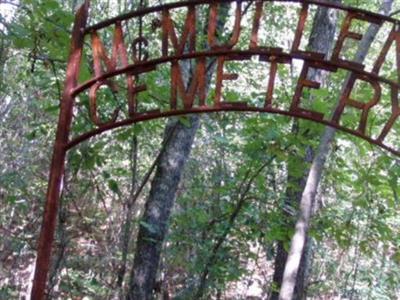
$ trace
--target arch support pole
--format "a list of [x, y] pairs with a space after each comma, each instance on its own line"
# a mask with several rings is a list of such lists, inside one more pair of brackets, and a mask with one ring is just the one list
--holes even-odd
[[73, 113], [74, 99], [71, 92], [77, 86], [84, 39], [84, 33], [87, 20], [89, 5], [89, 0], [85, 0], [85, 2], [79, 9], [76, 14], [72, 35], [71, 48], [67, 68], [65, 84], [60, 106], [60, 110], [52, 159], [51, 164], [43, 218], [41, 228], [37, 249], [37, 255], [31, 295], [31, 300], [40, 300], [44, 299], [48, 272], [51, 264], [51, 255], [57, 218], [58, 204], [60, 196], [64, 174], [65, 161], [67, 150], [66, 146], [68, 142]]

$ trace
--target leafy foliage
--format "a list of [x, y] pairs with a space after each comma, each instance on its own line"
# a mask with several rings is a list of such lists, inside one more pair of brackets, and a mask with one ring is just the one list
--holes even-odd
[[[277, 241], [282, 241], [288, 247], [293, 231], [289, 218], [295, 218], [297, 207], [288, 206], [285, 200], [289, 171], [302, 177], [306, 163], [298, 159], [308, 146], [317, 146], [317, 139], [303, 139], [303, 134], [291, 134], [294, 121], [282, 116], [227, 113], [204, 115], [184, 177], [180, 185], [160, 268], [160, 279], [164, 289], [179, 299], [190, 299], [204, 273], [208, 272], [206, 298], [243, 299], [256, 289], [259, 296], [268, 294], [272, 287], [273, 264]], [[1, 15], [0, 70], [0, 249], [0, 299], [16, 299], [28, 294], [47, 183], [48, 170], [69, 46], [70, 33], [76, 1], [26, 0], [15, 5], [12, 16]], [[103, 135], [81, 145], [69, 154], [63, 193], [60, 208], [53, 265], [50, 275], [50, 294], [52, 299], [108, 299], [122, 295], [129, 281], [129, 272], [122, 273], [123, 284], [119, 286], [117, 277], [126, 261], [128, 268], [132, 263], [138, 224], [152, 231], [152, 225], [139, 222], [148, 192], [148, 184], [133, 202], [134, 196], [160, 151], [165, 120], [156, 120]], [[341, 133], [336, 139], [318, 195], [320, 207], [311, 229], [315, 252], [307, 291], [310, 298], [396, 299], [400, 294], [400, 278], [399, 161], [364, 142]], [[142, 94], [143, 111], [153, 108], [154, 98], [168, 99], [169, 89], [168, 68], [141, 78], [148, 86], [148, 92]], [[255, 62], [253, 72], [242, 74], [243, 94], [228, 90], [227, 100], [263, 103], [259, 93], [262, 70]], [[315, 111], [328, 112], [327, 103], [334, 103], [346, 74], [339, 72], [330, 78], [328, 87], [310, 92], [315, 101], [309, 104]], [[271, 13], [266, 44], [285, 41], [282, 29], [295, 28], [294, 21], [280, 4]], [[138, 7], [137, 1], [92, 1], [92, 21]], [[296, 79], [289, 67], [278, 69], [278, 77], [287, 79], [278, 83], [276, 94], [283, 105], [288, 105]], [[104, 95], [105, 108], [100, 118], [107, 118], [114, 108], [125, 101], [124, 95]], [[81, 113], [73, 126], [74, 134], [92, 128], [86, 113]], [[302, 130], [309, 132], [309, 136], [320, 136], [323, 127], [300, 120]], [[344, 3], [377, 11], [377, 1], [348, 1]], [[86, 55], [80, 80], [87, 79], [90, 74], [91, 57]], [[350, 111], [343, 120], [355, 128], [360, 116]], [[76, 101], [80, 112], [88, 111], [88, 98], [82, 97]], [[370, 99], [371, 91], [360, 86], [357, 97]], [[241, 69], [240, 63], [229, 63], [228, 72]], [[124, 233], [128, 226], [128, 245], [124, 248]], [[386, 67], [385, 72], [392, 73], [394, 68]], [[181, 124], [187, 123], [187, 118], [180, 117]], [[379, 52], [377, 47], [372, 49], [372, 55]]]

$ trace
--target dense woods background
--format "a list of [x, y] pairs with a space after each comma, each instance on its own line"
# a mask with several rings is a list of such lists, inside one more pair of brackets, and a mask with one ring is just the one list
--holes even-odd
[[[399, 186], [400, 164], [397, 158], [363, 141], [310, 122], [264, 114], [215, 113], [207, 115], [150, 121], [102, 135], [82, 144], [69, 154], [59, 216], [48, 294], [48, 299], [149, 299], [151, 293], [162, 299], [276, 299], [298, 213], [298, 206], [313, 163], [321, 170], [316, 197], [311, 199], [314, 213], [296, 286], [296, 299], [400, 299], [400, 247]], [[64, 79], [74, 12], [79, 1], [36, 0], [6, 1], [0, 3], [0, 299], [23, 299], [29, 295], [34, 267], [36, 243], [40, 226], [60, 97]], [[306, 28], [309, 48], [329, 54], [343, 17], [325, 9], [314, 11], [315, 21]], [[296, 28], [298, 7], [270, 6], [266, 41], [285, 45], [291, 41], [287, 34]], [[91, 1], [90, 23], [140, 7], [137, 0]], [[242, 94], [231, 91], [226, 97], [251, 101], [257, 100], [262, 74], [255, 64], [251, 72], [241, 73]], [[143, 95], [142, 104], [150, 108], [154, 99], [168, 99], [169, 76], [145, 79], [150, 92]], [[343, 0], [343, 4], [396, 16], [400, 2], [387, 0], [371, 1]], [[298, 70], [289, 67], [278, 72], [286, 80], [275, 89], [277, 97], [288, 100], [296, 82]], [[361, 61], [375, 58], [380, 48], [364, 41], [347, 45], [347, 51]], [[313, 75], [331, 90], [340, 88], [347, 74], [330, 77], [318, 73]], [[73, 128], [77, 132], [86, 128], [90, 122], [86, 114], [78, 114]], [[316, 99], [335, 96], [323, 89], [305, 96]], [[357, 24], [358, 29], [375, 37], [376, 32], [364, 24]], [[394, 60], [383, 69], [388, 76], [396, 72]], [[345, 121], [358, 123], [356, 114]], [[230, 65], [233, 71], [241, 69], [239, 63]], [[359, 93], [367, 98], [370, 91], [361, 89]], [[145, 2], [147, 6], [161, 4], [157, 1]], [[83, 101], [76, 111], [86, 109]], [[85, 64], [92, 59], [88, 53], [84, 60]], [[125, 100], [110, 98], [108, 102]]]

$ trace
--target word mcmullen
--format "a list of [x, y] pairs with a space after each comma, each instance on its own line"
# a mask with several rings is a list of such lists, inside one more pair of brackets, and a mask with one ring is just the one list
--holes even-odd
[[[116, 122], [118, 115], [118, 111], [107, 121], [102, 121], [97, 112], [97, 94], [100, 87], [106, 85], [116, 92], [117, 88], [110, 77], [124, 73], [126, 77], [129, 117], [133, 119], [142, 113], [137, 111], [137, 99], [139, 94], [147, 89], [146, 85], [138, 84], [139, 75], [156, 70], [158, 64], [170, 62], [171, 85], [170, 110], [190, 110], [209, 107], [206, 103], [206, 86], [210, 57], [214, 57], [216, 61], [215, 94], [212, 108], [246, 110], [248, 103], [223, 101], [222, 90], [224, 81], [237, 79], [239, 75], [225, 72], [224, 65], [227, 61], [242, 60], [249, 60], [256, 56], [259, 60], [270, 64], [268, 83], [266, 89], [265, 104], [261, 111], [282, 113], [273, 103], [274, 88], [279, 64], [291, 64], [293, 59], [300, 59], [304, 61], [289, 110], [286, 114], [313, 120], [333, 126], [363, 137], [394, 152], [389, 146], [385, 146], [383, 142], [400, 116], [399, 95], [400, 69], [400, 30], [396, 21], [392, 21], [393, 26], [375, 61], [371, 72], [365, 72], [362, 64], [341, 58], [346, 39], [361, 40], [364, 35], [350, 30], [354, 22], [360, 21], [381, 26], [385, 20], [374, 14], [369, 14], [356, 9], [349, 9], [346, 13], [331, 56], [327, 61], [325, 54], [301, 50], [300, 45], [310, 9], [310, 2], [302, 2], [292, 45], [288, 54], [280, 48], [265, 47], [259, 44], [259, 31], [267, 15], [264, 1], [250, 1], [247, 6], [254, 6], [252, 13], [251, 30], [247, 49], [236, 49], [242, 30], [244, 1], [235, 1], [234, 13], [231, 17], [234, 21], [226, 40], [221, 42], [217, 33], [219, 16], [221, 12], [221, 1], [205, 1], [209, 8], [208, 22], [206, 29], [207, 48], [199, 49], [197, 41], [199, 34], [197, 23], [199, 4], [204, 5], [204, 1], [185, 2], [186, 13], [183, 27], [178, 30], [172, 17], [172, 7], [166, 6], [160, 7], [153, 22], [160, 31], [160, 57], [149, 59], [149, 41], [142, 34], [133, 41], [130, 56], [124, 41], [123, 25], [124, 19], [115, 19], [86, 28], [85, 33], [90, 35], [93, 58], [94, 78], [76, 88], [75, 95], [84, 90], [89, 88], [89, 103], [91, 120], [99, 127], [106, 126]], [[350, 74], [337, 105], [327, 121], [323, 113], [302, 108], [302, 96], [304, 89], [319, 89], [321, 84], [308, 78], [310, 68], [333, 72], [342, 69], [348, 70]], [[382, 84], [387, 84], [391, 91], [391, 113], [377, 136], [373, 138], [367, 136], [366, 131], [368, 116], [372, 108], [378, 104], [382, 95]], [[389, 52], [394, 45], [396, 50], [398, 77], [397, 82], [378, 76], [385, 62]], [[339, 123], [346, 106], [360, 110], [361, 116], [357, 130], [345, 128]], [[97, 31], [109, 25], [115, 25], [111, 55], [109, 55]], [[357, 82], [363, 82], [369, 85], [373, 91], [371, 99], [352, 99], [351, 94]], [[183, 72], [180, 60], [191, 59], [196, 62], [194, 71], [189, 82]], [[133, 17], [143, 18], [145, 11]], [[129, 63], [129, 56], [134, 63]], [[146, 113], [158, 113], [154, 111]]]

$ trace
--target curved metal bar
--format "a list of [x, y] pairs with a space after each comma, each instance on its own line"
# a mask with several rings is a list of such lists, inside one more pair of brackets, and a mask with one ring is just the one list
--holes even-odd
[[210, 113], [215, 112], [247, 112], [270, 113], [299, 118], [306, 120], [312, 121], [335, 128], [342, 131], [365, 140], [370, 143], [378, 146], [397, 156], [400, 156], [400, 150], [396, 150], [370, 137], [364, 135], [357, 131], [339, 125], [339, 124], [325, 120], [317, 120], [311, 116], [305, 114], [287, 111], [271, 108], [245, 107], [210, 107], [207, 106], [203, 107], [197, 107], [186, 110], [174, 110], [163, 112], [158, 112], [138, 114], [135, 118], [120, 121], [100, 127], [76, 137], [67, 144], [66, 149], [69, 150], [81, 143], [91, 138], [104, 132], [137, 123], [161, 118], [184, 115], [187, 114]]
[[[89, 80], [75, 88], [72, 92], [73, 97], [89, 88], [94, 84], [108, 79], [114, 76], [127, 73], [132, 74], [139, 73], [144, 70], [151, 69], [155, 66], [177, 60], [190, 59], [202, 57], [215, 57], [227, 55], [232, 55], [241, 57], [262, 55], [273, 56], [277, 58], [296, 59], [316, 63], [321, 66], [325, 66], [342, 69], [355, 73], [361, 77], [365, 77], [391, 86], [400, 90], [400, 84], [361, 69], [342, 61], [328, 61], [311, 54], [307, 56], [307, 52], [283, 53], [276, 48], [268, 49], [259, 48], [251, 50], [218, 50], [208, 51], [165, 57], [129, 65], [129, 66], [110, 72], [101, 75]], [[319, 120], [305, 114], [271, 108], [245, 107], [240, 108], [236, 107], [206, 107], [197, 107], [186, 110], [172, 110], [163, 112], [143, 113], [139, 113], [133, 118], [105, 125], [76, 137], [68, 143], [67, 149], [72, 148], [78, 144], [92, 137], [108, 130], [131, 124], [148, 120], [191, 113], [199, 113], [225, 111], [233, 111], [264, 112], [285, 115], [313, 121], [335, 128], [361, 138], [384, 149], [396, 155], [400, 155], [400, 151], [385, 145], [382, 141], [376, 140], [357, 131], [341, 126], [335, 122], [327, 120]]]
[[[150, 13], [157, 12], [167, 9], [168, 10], [170, 9], [186, 7], [190, 5], [198, 5], [216, 3], [214, 2], [222, 3], [226, 3], [233, 2], [236, 0], [195, 0], [189, 1], [178, 2], [155, 6], [142, 9], [135, 11], [129, 12], [125, 14], [112, 18], [103, 21], [96, 24], [90, 26], [86, 28], [85, 33], [86, 34], [90, 33], [91, 31], [101, 29], [118, 22], [145, 15]], [[264, 2], [272, 2], [295, 3], [308, 4], [327, 7], [344, 11], [358, 13], [367, 16], [380, 19], [390, 23], [399, 25], [400, 21], [391, 17], [375, 13], [369, 11], [348, 6], [336, 3], [329, 2], [322, 0], [261, 0]], [[251, 0], [243, 0], [243, 2], [251, 2]]]
[[339, 61], [330, 61], [307, 55], [306, 52], [284, 53], [267, 49], [260, 48], [253, 50], [220, 50], [204, 51], [173, 56], [163, 57], [147, 61], [129, 65], [123, 68], [117, 69], [117, 70], [105, 73], [100, 76], [95, 77], [77, 86], [72, 92], [73, 97], [77, 96], [80, 93], [89, 88], [97, 82], [102, 81], [115, 76], [127, 73], [135, 75], [142, 72], [142, 71], [158, 65], [173, 61], [187, 59], [192, 59], [202, 57], [214, 57], [228, 55], [244, 55], [242, 56], [250, 55], [254, 56], [259, 55], [267, 55], [291, 59], [297, 59], [305, 61], [314, 62], [318, 63], [318, 64], [335, 68], [343, 69], [371, 79], [377, 81], [381, 82], [400, 89], [400, 84], [375, 74], [367, 72], [354, 66], [355, 65]]
[[[261, 47], [247, 50], [217, 49], [187, 53], [178, 55], [164, 56], [146, 61], [138, 62], [107, 72], [93, 78], [79, 85], [72, 91], [71, 96], [75, 97], [96, 83], [103, 82], [112, 77], [123, 74], [135, 75], [155, 69], [158, 65], [181, 60], [210, 57], [230, 56], [230, 55], [244, 58], [254, 56], [267, 56], [287, 60], [298, 59], [308, 63], [310, 62], [320, 68], [344, 69], [370, 82], [375, 82], [389, 85], [392, 90], [400, 90], [400, 83], [380, 76], [376, 70], [372, 73], [364, 71], [364, 66], [348, 61], [337, 59], [325, 60], [323, 55], [305, 51], [299, 51], [294, 49], [289, 53], [284, 53], [280, 48], [265, 48]], [[68, 149], [82, 141], [107, 130], [128, 124], [161, 117], [191, 113], [218, 111], [257, 111], [275, 113], [312, 120], [341, 130], [360, 137], [395, 154], [400, 152], [384, 144], [382, 139], [373, 139], [364, 133], [340, 126], [339, 120], [324, 120], [309, 116], [292, 110], [286, 111], [271, 108], [265, 109], [255, 107], [227, 108], [216, 105], [212, 107], [200, 107], [183, 110], [173, 110], [155, 113], [133, 114], [130, 119], [105, 124], [94, 130], [77, 137], [68, 143]], [[137, 17], [141, 17], [147, 14], [179, 8], [219, 3], [230, 3], [236, 0], [195, 0], [168, 4], [145, 8], [112, 18], [86, 28], [84, 33], [86, 34], [114, 24], [118, 24], [122, 21]], [[260, 0], [264, 2], [273, 2], [309, 4], [336, 9], [359, 15], [362, 18], [376, 20], [371, 22], [381, 23], [385, 21], [399, 26], [400, 21], [389, 17], [364, 10], [322, 0]], [[250, 0], [244, 0], [241, 2], [254, 2]]]

